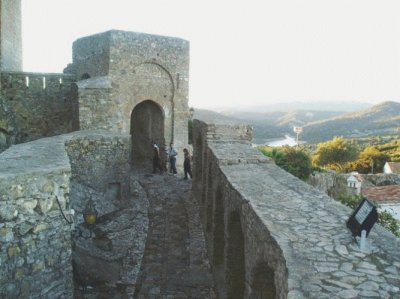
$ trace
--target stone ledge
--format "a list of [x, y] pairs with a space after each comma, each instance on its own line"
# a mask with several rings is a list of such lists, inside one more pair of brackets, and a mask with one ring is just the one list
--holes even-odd
[[[291, 294], [295, 291], [307, 298], [315, 298], [313, 291], [318, 290], [322, 293], [334, 296], [339, 292], [345, 293], [349, 288], [357, 289], [357, 293], [364, 289], [363, 285], [375, 283], [375, 277], [379, 277], [381, 283], [376, 285], [376, 291], [385, 299], [400, 293], [396, 285], [400, 279], [393, 280], [393, 273], [400, 273], [400, 240], [377, 224], [373, 228], [368, 238], [374, 249], [372, 253], [368, 254], [360, 251], [349, 231], [346, 227], [346, 221], [351, 213], [351, 209], [337, 202], [274, 165], [270, 164], [261, 164], [249, 166], [244, 164], [231, 166], [221, 165], [221, 169], [229, 182], [237, 191], [265, 226], [265, 230], [269, 232], [282, 250], [289, 272], [289, 281], [298, 282], [297, 287], [292, 286]], [[384, 285], [391, 286], [384, 289]]]
[[255, 149], [250, 147], [248, 143], [236, 143], [238, 142], [227, 143], [213, 142], [208, 143], [210, 148], [218, 160], [219, 165], [227, 165], [248, 164], [269, 163], [273, 163], [273, 160], [265, 156]]

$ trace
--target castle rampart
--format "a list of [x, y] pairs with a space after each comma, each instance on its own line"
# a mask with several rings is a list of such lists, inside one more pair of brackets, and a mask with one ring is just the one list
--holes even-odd
[[[351, 213], [349, 208], [337, 202], [279, 168], [251, 147], [246, 126], [231, 127], [230, 134], [226, 134], [227, 126], [195, 121], [194, 144], [195, 170], [193, 189], [200, 206], [210, 259], [213, 267], [217, 290], [220, 298], [232, 298], [233, 293], [238, 298], [311, 298], [362, 298], [366, 297], [397, 298], [400, 294], [400, 240], [378, 225], [375, 225], [368, 238], [373, 247], [373, 251], [369, 253], [361, 252], [346, 225], [346, 221]], [[230, 140], [221, 141], [222, 137], [228, 135]], [[236, 128], [236, 139], [232, 133]]]
[[0, 72], [0, 130], [3, 135], [0, 144], [0, 151], [14, 144], [25, 142], [43, 137], [56, 135], [73, 131], [78, 128], [77, 121], [78, 116], [77, 105], [77, 100], [73, 96], [71, 87], [74, 82], [74, 76], [63, 74], [41, 73], [17, 72]]

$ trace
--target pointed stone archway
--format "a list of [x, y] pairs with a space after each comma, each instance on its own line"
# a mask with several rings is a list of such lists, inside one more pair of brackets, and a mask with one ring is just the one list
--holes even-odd
[[164, 123], [165, 116], [162, 107], [152, 100], [145, 100], [134, 107], [131, 114], [131, 121], [130, 132], [132, 139], [132, 161], [133, 165], [150, 166], [153, 155], [152, 145], [155, 143], [159, 146], [162, 156], [165, 152]]

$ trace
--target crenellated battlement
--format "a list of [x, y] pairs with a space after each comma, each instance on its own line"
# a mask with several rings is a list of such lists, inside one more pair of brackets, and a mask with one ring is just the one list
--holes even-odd
[[2, 92], [9, 92], [15, 90], [19, 92], [21, 91], [27, 93], [27, 94], [32, 93], [42, 92], [49, 93], [56, 93], [66, 89], [70, 88], [71, 84], [75, 82], [74, 76], [69, 74], [49, 73], [16, 72], [1, 72], [1, 88]]
[[0, 152], [11, 145], [29, 141], [44, 137], [70, 132], [77, 129], [77, 102], [73, 92], [73, 85], [76, 79], [72, 75], [48, 73], [12, 72], [0, 72], [0, 130], [3, 132], [0, 144]]

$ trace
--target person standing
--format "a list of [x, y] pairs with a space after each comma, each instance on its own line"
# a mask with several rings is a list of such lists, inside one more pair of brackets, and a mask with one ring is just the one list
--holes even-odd
[[163, 169], [161, 165], [161, 159], [159, 151], [159, 147], [155, 144], [153, 146], [153, 173], [156, 173], [157, 169], [159, 170], [161, 174], [163, 173]]
[[191, 163], [191, 158], [189, 152], [187, 148], [185, 148], [183, 149], [184, 155], [184, 179], [187, 180], [188, 178], [188, 173], [189, 175], [192, 180]]
[[170, 143], [170, 147], [168, 152], [168, 156], [170, 164], [170, 173], [173, 173], [175, 175], [177, 174], [176, 163], [176, 157], [178, 153], [177, 152], [174, 148], [173, 145], [173, 143]]

